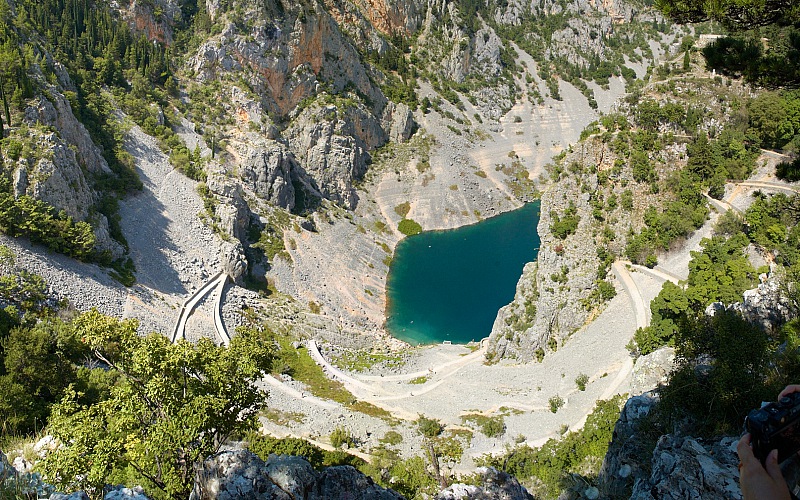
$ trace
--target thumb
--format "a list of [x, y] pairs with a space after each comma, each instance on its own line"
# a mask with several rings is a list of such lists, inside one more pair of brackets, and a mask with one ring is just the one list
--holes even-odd
[[778, 450], [774, 448], [769, 454], [766, 460], [765, 467], [768, 474], [773, 480], [780, 483], [784, 481], [782, 473], [779, 465], [778, 464]]

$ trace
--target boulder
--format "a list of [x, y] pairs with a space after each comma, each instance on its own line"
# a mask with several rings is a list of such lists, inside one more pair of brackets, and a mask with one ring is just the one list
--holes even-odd
[[141, 486], [137, 486], [130, 488], [123, 486], [116, 486], [107, 491], [103, 497], [104, 500], [149, 500], [149, 497], [146, 496], [142, 487]]
[[240, 285], [247, 271], [248, 266], [244, 251], [241, 243], [237, 241], [233, 242], [223, 241], [220, 248], [220, 252], [221, 270], [229, 276], [231, 280]]
[[675, 349], [671, 347], [663, 347], [647, 355], [639, 357], [636, 361], [633, 368], [630, 395], [640, 395], [657, 387], [666, 383], [670, 374], [674, 368], [675, 356]]
[[741, 499], [742, 495], [739, 485], [738, 457], [735, 450], [738, 439], [733, 437], [726, 437], [719, 441], [705, 441], [691, 437], [664, 435], [659, 439], [652, 456], [650, 476], [636, 481], [630, 498], [634, 500], [709, 499]]
[[488, 467], [479, 467], [476, 472], [477, 484], [454, 484], [443, 490], [436, 496], [434, 500], [533, 500], [533, 496], [521, 485], [517, 479], [504, 472]]
[[318, 474], [304, 458], [293, 456], [279, 455], [270, 455], [266, 462], [248, 451], [225, 451], [206, 461], [190, 496], [190, 500], [209, 499], [217, 499], [300, 500], [401, 500], [402, 496], [392, 491], [380, 487], [369, 478], [350, 466], [328, 467]]

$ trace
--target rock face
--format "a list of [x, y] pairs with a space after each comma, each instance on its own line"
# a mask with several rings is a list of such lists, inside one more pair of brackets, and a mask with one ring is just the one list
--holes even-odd
[[221, 270], [225, 273], [235, 282], [240, 285], [247, 272], [248, 265], [242, 245], [239, 241], [233, 242], [226, 241], [221, 243], [220, 248]]
[[[37, 153], [18, 160], [13, 168], [13, 188], [15, 197], [26, 195], [45, 202], [54, 207], [57, 212], [62, 211], [75, 220], [90, 222], [94, 230], [96, 240], [95, 247], [100, 251], [106, 251], [114, 258], [120, 258], [124, 253], [124, 248], [110, 236], [107, 219], [101, 214], [89, 211], [95, 202], [95, 194], [89, 186], [79, 160], [79, 156], [72, 148], [75, 144], [67, 143], [59, 134], [52, 132], [43, 132], [37, 128], [30, 128], [25, 139]], [[103, 160], [102, 165], [109, 169]]]
[[89, 209], [93, 203], [93, 194], [88, 185], [73, 150], [54, 133], [41, 133], [32, 129], [29, 133], [29, 139], [36, 144], [36, 151], [43, 152], [36, 156], [20, 159], [14, 172], [14, 188], [16, 197], [24, 195], [46, 202], [76, 220], [84, 220], [88, 217]]
[[292, 176], [297, 174], [298, 165], [293, 155], [284, 144], [259, 138], [255, 138], [244, 143], [238, 148], [241, 160], [239, 168], [239, 177], [246, 186], [265, 200], [277, 206], [288, 209], [295, 208], [295, 192], [292, 182]]
[[[94, 173], [111, 173], [106, 161], [102, 156], [100, 151], [94, 143], [84, 125], [77, 120], [67, 99], [56, 88], [49, 88], [49, 96], [52, 101], [40, 96], [34, 103], [27, 108], [25, 113], [26, 119], [29, 123], [38, 123], [54, 127], [65, 142], [74, 145], [77, 151], [77, 157], [81, 166]], [[65, 85], [71, 85], [72, 81], [66, 81]]]
[[207, 461], [199, 479], [189, 499], [195, 500], [213, 498], [223, 500], [244, 498], [270, 500], [335, 500], [339, 499], [358, 500], [401, 500], [402, 496], [392, 491], [379, 487], [369, 478], [350, 466], [328, 467], [318, 474], [307, 461], [300, 457], [271, 455], [266, 463], [248, 451], [233, 451], [221, 453]]
[[533, 500], [533, 496], [513, 477], [504, 472], [488, 467], [479, 467], [476, 472], [479, 485], [453, 484], [436, 495], [435, 500]]
[[[226, 84], [226, 112], [238, 118], [248, 131], [230, 129], [221, 131], [236, 152], [234, 163], [226, 166], [260, 197], [281, 208], [294, 209], [298, 195], [295, 190], [298, 183], [312, 196], [327, 198], [348, 208], [354, 208], [357, 202], [353, 182], [362, 177], [371, 161], [369, 151], [391, 140], [406, 141], [417, 127], [407, 105], [390, 103], [376, 82], [384, 82], [385, 76], [364, 63], [357, 47], [366, 52], [384, 53], [389, 46], [379, 35], [381, 29], [371, 24], [370, 19], [379, 18], [381, 27], [395, 29], [405, 26], [415, 28], [419, 22], [418, 7], [414, 2], [393, 2], [391, 7], [380, 0], [371, 0], [359, 5], [335, 2], [315, 3], [310, 8], [268, 0], [261, 4], [244, 8], [236, 22], [226, 22], [228, 5], [208, 1], [207, 9], [215, 21], [225, 26], [221, 33], [202, 44], [188, 62], [199, 83], [211, 82], [228, 73], [247, 83], [240, 88]], [[258, 128], [262, 134], [248, 132]]]
[[609, 498], [622, 498], [631, 488], [634, 482], [646, 479], [646, 464], [649, 454], [644, 441], [638, 433], [642, 418], [650, 413], [657, 401], [651, 394], [631, 397], [625, 404], [615, 425], [613, 433], [613, 438], [603, 462], [597, 481], [602, 490], [607, 492]]
[[219, 203], [216, 209], [216, 214], [219, 219], [218, 225], [224, 233], [240, 241], [245, 237], [250, 218], [250, 211], [243, 194], [241, 186], [227, 177], [218, 173], [210, 173], [207, 179], [207, 185], [210, 191], [216, 195]]
[[631, 496], [631, 500], [670, 499], [742, 499], [742, 494], [739, 486], [738, 457], [735, 450], [738, 439], [729, 436], [717, 442], [706, 442], [690, 437], [664, 435], [659, 440], [654, 451], [651, 465], [652, 471], [649, 477], [635, 483]]
[[719, 440], [705, 440], [689, 436], [671, 434], [660, 436], [651, 454], [645, 444], [650, 438], [643, 435], [642, 419], [651, 412], [657, 401], [650, 393], [628, 399], [615, 426], [612, 440], [597, 479], [599, 490], [604, 492], [603, 498], [629, 498], [637, 500], [674, 499], [742, 499], [739, 483], [738, 458], [735, 449], [739, 437], [725, 437]]
[[772, 272], [760, 276], [760, 282], [757, 288], [745, 291], [742, 302], [730, 305], [732, 309], [740, 312], [745, 319], [752, 323], [760, 326], [766, 331], [771, 332], [792, 318], [791, 303], [786, 299], [783, 287], [783, 281], [781, 277]]
[[364, 106], [343, 102], [337, 102], [325, 106], [313, 105], [301, 112], [286, 133], [290, 141], [290, 146], [305, 169], [305, 174], [323, 197], [340, 203], [351, 209], [355, 208], [358, 199], [352, 182], [363, 176], [371, 159], [368, 151], [385, 143], [388, 138], [380, 123]]
[[[598, 264], [595, 239], [591, 235], [592, 214], [590, 205], [591, 193], [597, 190], [597, 176], [590, 175], [579, 182], [572, 176], [556, 184], [541, 197], [542, 210], [537, 230], [541, 240], [537, 262], [526, 266], [518, 283], [514, 301], [500, 310], [493, 326], [489, 341], [489, 357], [509, 357], [525, 361], [536, 359], [557, 348], [563, 339], [582, 326], [590, 313], [583, 302], [595, 287]], [[573, 210], [579, 219], [575, 232], [562, 239], [556, 236], [551, 229], [557, 217], [564, 218], [568, 210]]]
[[631, 395], [638, 396], [659, 386], [667, 382], [669, 375], [674, 368], [675, 354], [675, 349], [671, 347], [664, 347], [647, 355], [639, 357], [635, 362], [632, 374], [631, 387]]

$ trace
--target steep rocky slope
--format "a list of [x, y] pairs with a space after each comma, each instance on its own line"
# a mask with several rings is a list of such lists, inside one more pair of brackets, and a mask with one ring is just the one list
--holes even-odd
[[[656, 207], [663, 211], [678, 195], [668, 187], [675, 184], [679, 172], [687, 166], [687, 143], [673, 137], [684, 133], [678, 122], [656, 124], [658, 134], [669, 134], [658, 148], [642, 154], [630, 154], [631, 148], [613, 139], [627, 135], [613, 124], [612, 116], [628, 116], [623, 120], [636, 130], [642, 131], [643, 118], [637, 109], [637, 102], [659, 103], [663, 106], [680, 106], [685, 109], [701, 109], [699, 128], [715, 135], [735, 110], [723, 103], [748, 95], [749, 89], [738, 84], [728, 87], [713, 81], [707, 73], [699, 72], [699, 76], [675, 77], [664, 83], [652, 83], [619, 105], [623, 115], [610, 115], [587, 128], [583, 139], [558, 158], [548, 168], [554, 182], [542, 195], [542, 211], [538, 228], [541, 244], [537, 261], [526, 268], [518, 285], [514, 301], [500, 311], [493, 327], [489, 358], [512, 357], [523, 360], [540, 359], [549, 351], [554, 351], [603, 307], [604, 295], [613, 293], [602, 281], [611, 278], [608, 272], [611, 262], [617, 258], [630, 258], [629, 241], [654, 219], [651, 211]], [[651, 254], [651, 267], [657, 264], [657, 254], [680, 246], [682, 240], [678, 239]], [[641, 172], [642, 165], [651, 165], [653, 170], [646, 176]]]

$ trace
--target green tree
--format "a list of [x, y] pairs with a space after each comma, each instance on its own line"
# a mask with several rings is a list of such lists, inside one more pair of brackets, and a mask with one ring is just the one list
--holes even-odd
[[800, 4], [791, 0], [719, 0], [712, 2], [701, 0], [655, 0], [655, 6], [666, 15], [681, 24], [701, 22], [712, 20], [720, 22], [730, 29], [737, 30], [743, 30], [773, 24], [789, 24], [800, 19]]
[[257, 414], [266, 402], [266, 393], [255, 384], [268, 371], [272, 356], [268, 334], [252, 330], [242, 330], [232, 341], [228, 348], [216, 346], [206, 338], [195, 344], [183, 341], [173, 345], [162, 335], [152, 334], [143, 338], [136, 334], [137, 322], [133, 320], [120, 321], [91, 310], [74, 321], [76, 332], [89, 348], [93, 358], [119, 374], [121, 381], [112, 391], [108, 399], [93, 405], [80, 404], [78, 394], [72, 389], [52, 411], [50, 430], [65, 446], [48, 456], [44, 464], [44, 471], [64, 489], [85, 489], [97, 493], [115, 477], [125, 474], [174, 498], [186, 498], [193, 483], [194, 475], [205, 459], [216, 452], [230, 436], [255, 428]]

